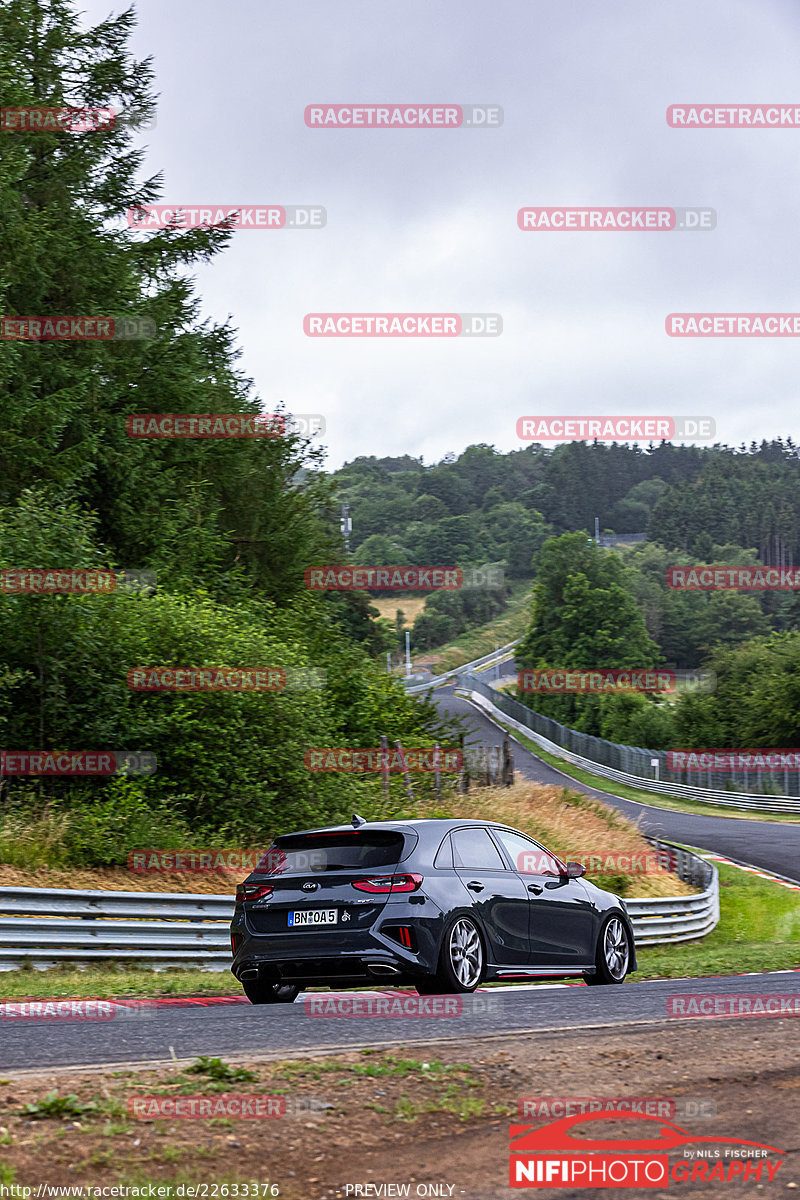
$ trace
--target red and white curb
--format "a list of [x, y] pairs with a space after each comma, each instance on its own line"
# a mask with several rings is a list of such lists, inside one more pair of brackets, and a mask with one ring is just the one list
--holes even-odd
[[696, 849], [694, 852], [709, 861], [741, 870], [784, 887], [790, 890], [800, 890], [800, 884], [786, 879], [757, 867], [736, 862], [720, 855]]

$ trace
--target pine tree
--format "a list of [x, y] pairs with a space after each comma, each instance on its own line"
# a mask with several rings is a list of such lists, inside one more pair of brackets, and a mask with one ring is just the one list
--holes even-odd
[[159, 198], [160, 176], [139, 182], [146, 152], [132, 147], [134, 133], [154, 112], [151, 61], [134, 61], [127, 47], [135, 19], [131, 9], [86, 31], [66, 0], [9, 0], [0, 7], [0, 82], [5, 104], [16, 106], [98, 106], [125, 113], [111, 128], [76, 132], [0, 132], [0, 301], [2, 316], [91, 315], [144, 318], [155, 327], [155, 337], [123, 341], [0, 341], [0, 505], [14, 503], [26, 487], [42, 488], [56, 500], [68, 498], [97, 513], [99, 538], [124, 566], [155, 566], [164, 582], [229, 589], [233, 578], [278, 600], [301, 590], [303, 567], [335, 545], [334, 524], [319, 520], [328, 493], [317, 470], [296, 481], [300, 464], [319, 460], [298, 435], [255, 440], [138, 440], [127, 436], [126, 417], [136, 413], [259, 413], [260, 403], [238, 368], [234, 328], [203, 321], [188, 270], [223, 250], [233, 233], [228, 226], [139, 233], [128, 228], [127, 214]]

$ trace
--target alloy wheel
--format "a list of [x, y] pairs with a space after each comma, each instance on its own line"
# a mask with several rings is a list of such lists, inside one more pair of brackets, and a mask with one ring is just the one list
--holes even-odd
[[454, 925], [449, 937], [449, 953], [451, 966], [460, 985], [467, 990], [475, 987], [480, 979], [483, 967], [483, 952], [479, 934], [474, 924], [465, 918], [460, 918]]
[[606, 966], [610, 975], [616, 980], [622, 979], [627, 972], [630, 955], [627, 933], [621, 920], [613, 917], [608, 923], [605, 929], [603, 943], [603, 950]]

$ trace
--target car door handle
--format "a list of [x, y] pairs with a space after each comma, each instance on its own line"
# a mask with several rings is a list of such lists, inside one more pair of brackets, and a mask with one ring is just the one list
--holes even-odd
[[484, 889], [484, 885], [476, 881], [472, 881], [467, 884], [468, 889], [476, 892], [480, 892]]
[[533, 893], [537, 895], [541, 894], [544, 886], [532, 883], [528, 885], [528, 890]]

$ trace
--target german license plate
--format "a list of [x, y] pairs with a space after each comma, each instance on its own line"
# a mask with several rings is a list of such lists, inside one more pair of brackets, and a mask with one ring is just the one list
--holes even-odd
[[288, 927], [332, 925], [337, 923], [337, 909], [312, 909], [300, 911], [289, 911], [288, 916]]

